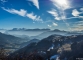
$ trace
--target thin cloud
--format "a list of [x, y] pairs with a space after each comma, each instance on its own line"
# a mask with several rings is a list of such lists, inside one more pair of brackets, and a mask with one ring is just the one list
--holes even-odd
[[71, 30], [74, 31], [83, 31], [83, 26], [75, 26], [77, 27], [72, 27]]
[[35, 6], [39, 9], [39, 4], [38, 0], [26, 0], [32, 2], [34, 5]]
[[32, 13], [27, 14], [26, 16], [34, 21], [41, 21], [43, 20], [39, 17], [41, 16], [34, 15], [33, 11]]
[[24, 17], [26, 15], [27, 11], [23, 9], [18, 10], [12, 9], [5, 9], [3, 6], [2, 9], [12, 14], [16, 14]]
[[83, 20], [81, 21], [79, 21], [73, 24], [71, 28], [73, 31], [75, 31], [73, 30], [79, 31], [83, 30]]
[[83, 11], [83, 8], [80, 8], [81, 11]]
[[76, 17], [77, 16], [79, 16], [80, 12], [75, 9], [73, 10], [72, 11], [72, 15]]
[[9, 1], [5, 0], [0, 0], [3, 5], [5, 3]]
[[82, 8], [80, 8], [81, 12], [80, 12], [76, 9], [72, 10], [72, 14], [74, 17], [78, 17], [83, 18], [83, 16], [79, 15], [82, 14], [83, 14]]
[[58, 26], [58, 24], [54, 22], [52, 22], [52, 25], [47, 24], [49, 25], [48, 26], [49, 28]]
[[49, 11], [46, 11], [53, 16], [54, 16], [54, 19], [57, 20], [65, 20], [66, 18], [66, 16], [64, 15], [59, 15], [59, 13], [54, 9], [53, 9]]
[[34, 21], [44, 21], [40, 18], [41, 17], [36, 15], [32, 12], [33, 13], [27, 13], [27, 11], [23, 9], [18, 10], [14, 9], [7, 9], [3, 7], [2, 8], [2, 9], [12, 14], [16, 14], [23, 17], [27, 17], [33, 20]]
[[53, 26], [49, 25], [47, 26], [51, 28]]
[[58, 24], [53, 22], [53, 26], [58, 26]]
[[50, 10], [52, 11], [46, 11], [53, 16], [54, 16], [55, 20], [60, 20], [60, 18], [56, 10], [54, 9]]

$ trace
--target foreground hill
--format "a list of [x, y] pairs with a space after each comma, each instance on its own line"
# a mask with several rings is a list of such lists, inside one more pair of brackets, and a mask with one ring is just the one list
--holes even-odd
[[[77, 42], [78, 43], [80, 44], [81, 41], [83, 40], [83, 35], [76, 35], [74, 36], [73, 34], [72, 36], [61, 36], [61, 35], [52, 35], [44, 39], [43, 39], [37, 43], [34, 42], [26, 46], [27, 46], [13, 53], [13, 54], [12, 54], [9, 57], [11, 57], [12, 58], [13, 57], [13, 58], [21, 58], [22, 60], [24, 59], [22, 59], [23, 58], [25, 57], [27, 59], [31, 57], [32, 58], [32, 56], [38, 55], [37, 56], [41, 56], [43, 58], [43, 60], [45, 59], [46, 60], [46, 59], [50, 59], [51, 56], [56, 55], [58, 54], [60, 56], [61, 59], [65, 59], [65, 57], [70, 58], [70, 56], [68, 55], [68, 53], [66, 53], [63, 55], [64, 51], [68, 51], [68, 52], [71, 52], [72, 51], [72, 47], [71, 47], [73, 43]], [[72, 55], [72, 53], [70, 53], [71, 56], [74, 56], [74, 55]], [[22, 56], [22, 58], [20, 56]], [[19, 56], [17, 57], [17, 56]], [[64, 56], [66, 56], [64, 57]], [[76, 45], [77, 46], [77, 45]], [[80, 50], [79, 50], [80, 51]], [[12, 60], [13, 60], [13, 59]], [[14, 60], [15, 60], [15, 59]]]

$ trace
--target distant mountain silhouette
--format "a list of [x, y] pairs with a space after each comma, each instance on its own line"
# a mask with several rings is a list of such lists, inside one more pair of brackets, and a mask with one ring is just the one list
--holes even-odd
[[40, 41], [41, 40], [35, 39], [31, 39], [33, 40], [30, 40], [21, 44], [21, 47], [25, 47], [25, 46], [30, 44], [31, 43], [36, 43]]
[[57, 29], [50, 31], [48, 31], [44, 32], [36, 36], [33, 36], [33, 38], [42, 39], [48, 37], [48, 36], [56, 34], [57, 35], [65, 35], [69, 32], [65, 31], [61, 31]]
[[50, 29], [43, 29], [35, 28], [37, 29], [32, 29], [20, 28], [14, 28], [8, 31], [50, 31]]
[[15, 46], [19, 46], [22, 42], [23, 44], [23, 40], [26, 41], [23, 39], [19, 38], [14, 36], [1, 33], [0, 34], [0, 47], [7, 48], [15, 48]]

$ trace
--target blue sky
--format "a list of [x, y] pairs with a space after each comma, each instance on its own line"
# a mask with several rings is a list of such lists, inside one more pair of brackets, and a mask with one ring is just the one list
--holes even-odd
[[83, 30], [83, 0], [0, 0], [0, 28], [6, 29], [19, 28], [27, 28], [31, 29], [38, 28], [42, 29], [43, 28], [55, 29], [66, 30], [72, 31], [73, 30]]

